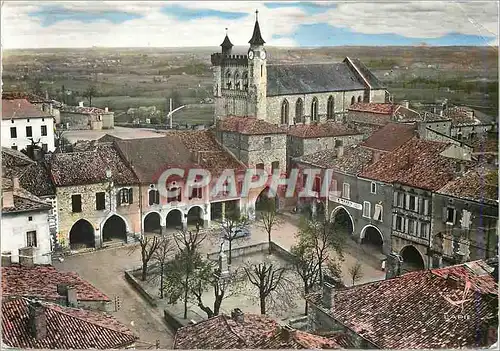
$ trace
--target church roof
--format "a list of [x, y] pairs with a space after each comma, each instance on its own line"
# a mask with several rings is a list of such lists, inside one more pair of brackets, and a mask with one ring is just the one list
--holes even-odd
[[267, 65], [267, 96], [272, 96], [313, 93], [341, 91], [358, 90], [363, 90], [365, 87], [362, 81], [360, 81], [345, 62], [332, 64], [299, 64]]
[[233, 45], [230, 40], [227, 34], [226, 35], [221, 45], [219, 45], [223, 48], [232, 48], [233, 46]]
[[256, 20], [254, 27], [252, 38], [250, 39], [249, 44], [254, 45], [263, 45], [265, 42], [262, 37], [258, 20]]

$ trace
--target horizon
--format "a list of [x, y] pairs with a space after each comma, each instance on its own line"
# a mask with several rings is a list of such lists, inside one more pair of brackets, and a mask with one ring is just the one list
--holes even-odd
[[25, 49], [93, 48], [202, 48], [220, 46], [227, 29], [231, 41], [237, 47], [246, 46], [251, 36], [257, 15], [266, 46], [282, 48], [357, 47], [385, 46], [392, 47], [417, 47], [423, 45], [431, 47], [498, 47], [498, 3], [489, 1], [484, 2], [445, 2], [387, 1], [374, 4], [350, 1], [306, 2], [287, 1], [279, 2], [247, 2], [187, 1], [183, 2], [169, 1], [122, 2], [90, 1], [49, 1], [39, 2], [31, 1], [15, 2], [5, 1], [2, 8], [3, 31], [2, 42], [4, 50]]

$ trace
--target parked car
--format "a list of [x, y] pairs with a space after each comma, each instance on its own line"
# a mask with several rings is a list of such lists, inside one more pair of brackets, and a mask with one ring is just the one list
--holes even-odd
[[[236, 239], [250, 236], [251, 233], [249, 229], [245, 227], [235, 227], [237, 228], [233, 228], [231, 237], [232, 239]], [[227, 233], [223, 232], [222, 235], [226, 240], [228, 240], [228, 236]]]

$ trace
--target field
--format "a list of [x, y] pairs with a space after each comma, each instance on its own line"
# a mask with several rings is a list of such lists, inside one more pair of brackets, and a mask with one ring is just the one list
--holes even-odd
[[[162, 117], [168, 109], [168, 99], [173, 98], [174, 106], [188, 105], [175, 115], [176, 123], [212, 123], [214, 104], [199, 103], [204, 99], [211, 97], [213, 80], [209, 56], [220, 48], [129, 48], [125, 49], [93, 48], [86, 49], [5, 50], [3, 64], [3, 90], [27, 90], [42, 94], [48, 93], [51, 98], [74, 104], [80, 101], [90, 102], [84, 96], [89, 87], [95, 87], [96, 92], [92, 98], [92, 106], [109, 107], [115, 114], [118, 122], [130, 122], [135, 118], [125, 114], [129, 108], [154, 106], [160, 111], [158, 119], [163, 123]], [[386, 84], [397, 100], [406, 99], [428, 103], [438, 98], [448, 98], [452, 103], [480, 106], [489, 111], [498, 111], [498, 49], [489, 47], [333, 47], [308, 49], [304, 48], [268, 48], [269, 63], [290, 63], [339, 62], [346, 56], [359, 58]], [[236, 47], [232, 50], [237, 54], [246, 52], [246, 47]]]

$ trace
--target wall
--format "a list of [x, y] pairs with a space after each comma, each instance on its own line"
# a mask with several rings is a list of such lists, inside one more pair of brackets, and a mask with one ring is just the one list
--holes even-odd
[[451, 131], [450, 132], [451, 136], [455, 137], [459, 139], [471, 139], [471, 133], [475, 136], [481, 135], [486, 133], [489, 131], [493, 130], [493, 126], [492, 124], [489, 124], [485, 125], [473, 125], [455, 126], [451, 127]]
[[[51, 264], [51, 239], [49, 229], [49, 220], [48, 222], [49, 211], [41, 212], [28, 212], [12, 214], [2, 213], [1, 228], [1, 234], [2, 252], [11, 252], [12, 262], [19, 262], [19, 254], [18, 249], [26, 247], [27, 243], [26, 232], [35, 230], [37, 233], [37, 247], [35, 251], [36, 256], [34, 262], [37, 264]], [[31, 222], [28, 217], [32, 218]]]
[[113, 129], [114, 127], [114, 113], [104, 113], [102, 116], [102, 129]]
[[[70, 130], [87, 130], [91, 128], [89, 123], [93, 119], [90, 115], [86, 114], [74, 113], [61, 111], [60, 114], [61, 124], [63, 124], [64, 128], [68, 128]], [[66, 125], [69, 123], [69, 126]]]
[[[248, 158], [247, 165], [251, 168], [260, 163], [264, 163], [266, 171], [270, 173], [271, 171], [271, 163], [275, 161], [279, 161], [280, 171], [284, 172], [286, 169], [287, 138], [286, 134], [270, 134], [268, 135], [252, 135], [248, 136]], [[267, 149], [264, 145], [264, 141], [266, 137], [271, 137], [271, 147]]]
[[[433, 249], [445, 259], [452, 262], [454, 261], [453, 252], [454, 241], [459, 245], [460, 251], [466, 254], [462, 261], [469, 261], [488, 258], [496, 256], [496, 249], [498, 241], [497, 222], [498, 224], [498, 206], [486, 203], [481, 203], [452, 197], [441, 194], [433, 194], [432, 199], [432, 210], [433, 224], [432, 229]], [[456, 212], [454, 224], [447, 224], [445, 211], [447, 207], [454, 208]], [[465, 211], [469, 212], [471, 215], [469, 228], [463, 227], [462, 222]]]
[[[335, 140], [341, 140], [344, 147], [349, 146], [347, 145], [357, 144], [363, 140], [363, 134], [358, 135], [349, 135], [332, 137], [312, 138], [303, 138], [303, 147], [302, 147], [304, 154], [312, 154], [322, 150], [333, 149], [335, 148]], [[296, 156], [302, 156], [301, 154]]]
[[366, 124], [383, 126], [391, 122], [391, 114], [379, 114], [368, 112], [352, 111], [348, 111], [347, 116], [347, 122], [354, 122]]
[[466, 161], [470, 161], [472, 156], [472, 148], [468, 146], [462, 145], [451, 145], [439, 155], [460, 160]]
[[[33, 143], [26, 135], [26, 126], [32, 126], [32, 138], [36, 141], [40, 140], [40, 147], [43, 144], [47, 144], [48, 151], [55, 151], [54, 128], [54, 121], [52, 117], [48, 117], [46, 118], [13, 119], [2, 119], [2, 130], [1, 132], [2, 146], [10, 148], [14, 145], [20, 150], [24, 149]], [[11, 138], [10, 129], [12, 127], [16, 127], [17, 133], [17, 138]], [[47, 126], [47, 136], [41, 136], [41, 126]]]
[[[69, 246], [69, 236], [72, 226], [80, 219], [85, 219], [94, 227], [96, 248], [102, 244], [102, 228], [107, 218], [111, 217], [113, 214], [117, 214], [124, 219], [130, 236], [141, 233], [141, 224], [139, 204], [139, 186], [129, 186], [133, 188], [133, 204], [116, 207], [116, 193], [122, 187], [116, 186], [111, 192], [111, 212], [110, 209], [110, 203], [109, 192], [105, 183], [78, 186], [58, 187], [56, 190], [57, 201], [59, 209], [59, 243], [63, 246]], [[82, 212], [78, 213], [72, 213], [72, 202], [71, 198], [72, 194], [82, 194]], [[95, 210], [96, 202], [96, 192], [106, 192], [106, 209], [101, 211]]]
[[375, 103], [383, 103], [387, 102], [386, 99], [386, 90], [384, 89], [380, 89], [378, 90], [370, 90], [370, 102]]
[[281, 107], [284, 100], [287, 99], [289, 106], [289, 123], [290, 125], [294, 124], [296, 107], [296, 103], [300, 97], [303, 103], [303, 110], [305, 121], [306, 123], [310, 123], [312, 101], [315, 96], [318, 101], [318, 117], [321, 123], [327, 120], [327, 105], [329, 96], [333, 96], [335, 104], [334, 105], [334, 112], [337, 114], [341, 114], [347, 110], [351, 103], [351, 98], [355, 96], [356, 102], [359, 95], [363, 98], [364, 90], [360, 90], [358, 91], [348, 91], [307, 94], [297, 94], [291, 95], [269, 96], [267, 98], [267, 119], [270, 123], [277, 124], [281, 124]]

